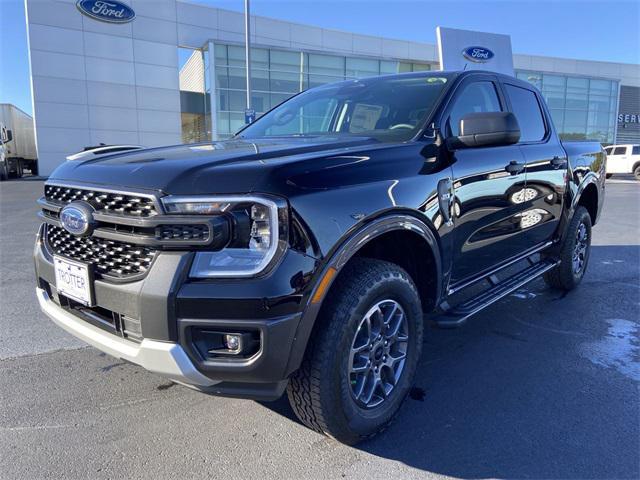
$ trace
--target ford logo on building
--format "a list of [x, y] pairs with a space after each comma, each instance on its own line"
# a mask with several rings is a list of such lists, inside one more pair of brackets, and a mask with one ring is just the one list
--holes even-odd
[[479, 63], [483, 63], [487, 62], [494, 57], [494, 53], [487, 48], [475, 46], [464, 48], [462, 53], [465, 58], [473, 62]]
[[82, 236], [90, 234], [93, 227], [93, 208], [89, 205], [82, 202], [75, 202], [69, 204], [62, 209], [59, 216], [62, 227], [70, 233], [77, 236]]
[[131, 21], [135, 18], [135, 14], [134, 10], [125, 4], [115, 0], [78, 0], [76, 5], [80, 12], [94, 19], [105, 22], [114, 23], [126, 23]]

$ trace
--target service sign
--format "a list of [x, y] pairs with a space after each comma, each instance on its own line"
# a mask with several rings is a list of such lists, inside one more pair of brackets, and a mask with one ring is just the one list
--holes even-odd
[[85, 15], [97, 20], [110, 23], [126, 23], [132, 21], [135, 17], [135, 13], [133, 9], [127, 5], [116, 0], [78, 0], [76, 4], [79, 11]]

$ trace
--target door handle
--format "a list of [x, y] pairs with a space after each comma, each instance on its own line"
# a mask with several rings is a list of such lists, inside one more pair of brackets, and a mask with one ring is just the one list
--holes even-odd
[[525, 163], [520, 163], [514, 160], [509, 163], [505, 168], [506, 171], [512, 175], [516, 175], [522, 172], [525, 168]]
[[564, 168], [567, 164], [567, 160], [565, 158], [561, 158], [557, 156], [555, 156], [550, 162], [554, 169]]

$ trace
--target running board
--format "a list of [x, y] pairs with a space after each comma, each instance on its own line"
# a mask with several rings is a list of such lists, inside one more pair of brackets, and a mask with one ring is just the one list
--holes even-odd
[[468, 318], [539, 277], [556, 266], [559, 262], [555, 260], [543, 260], [532, 265], [512, 276], [504, 280], [497, 282], [493, 276], [486, 278], [492, 285], [489, 289], [441, 314], [433, 320], [439, 327], [446, 328], [454, 328], [463, 324]]

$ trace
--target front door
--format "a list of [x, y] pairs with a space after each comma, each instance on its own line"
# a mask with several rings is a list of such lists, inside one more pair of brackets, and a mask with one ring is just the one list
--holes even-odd
[[[455, 283], [477, 275], [497, 264], [524, 251], [528, 246], [520, 234], [520, 215], [523, 209], [522, 203], [512, 201], [525, 189], [525, 163], [520, 149], [514, 145], [510, 146], [467, 148], [457, 150], [452, 153], [452, 165], [454, 188], [454, 253], [451, 282]], [[450, 103], [443, 116], [444, 128], [448, 135], [459, 135], [459, 120], [468, 113], [507, 111], [505, 99], [495, 76], [488, 74], [477, 74], [469, 77], [458, 86]]]

